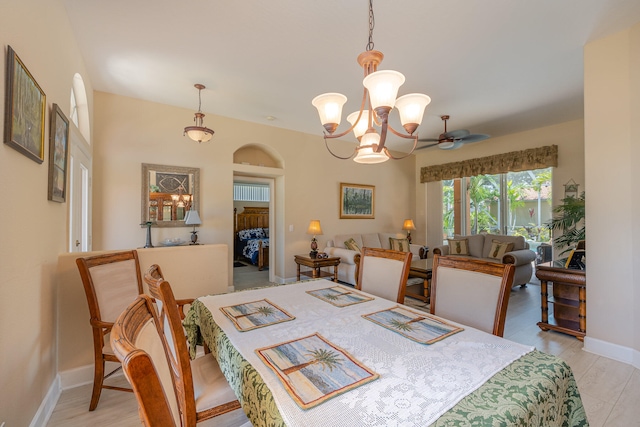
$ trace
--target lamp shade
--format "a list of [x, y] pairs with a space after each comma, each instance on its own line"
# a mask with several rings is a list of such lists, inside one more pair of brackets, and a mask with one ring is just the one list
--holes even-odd
[[384, 151], [377, 152], [373, 150], [373, 145], [378, 145], [380, 141], [380, 136], [375, 132], [368, 132], [362, 137], [358, 153], [354, 158], [354, 162], [366, 164], [375, 164], [387, 161], [389, 158]]
[[383, 70], [374, 72], [366, 76], [363, 81], [363, 85], [367, 88], [372, 108], [385, 107], [394, 108], [399, 87], [404, 83], [405, 79], [404, 75], [396, 71], [390, 70]]
[[410, 230], [408, 231], [414, 230], [416, 229], [414, 223], [412, 219], [405, 219], [403, 225], [402, 229], [405, 230]]
[[307, 234], [312, 235], [321, 235], [323, 234], [319, 220], [311, 220], [307, 231]]
[[199, 126], [190, 126], [185, 128], [185, 132], [189, 138], [197, 142], [206, 142], [212, 138], [214, 131], [208, 128]]
[[[368, 128], [369, 122], [369, 110], [363, 110], [360, 119], [354, 127], [353, 130], [355, 137], [359, 139], [364, 135]], [[357, 111], [352, 113], [347, 116], [347, 120], [353, 125], [357, 122], [354, 122], [358, 119], [359, 111]]]
[[398, 109], [402, 125], [408, 124], [408, 123], [420, 125], [421, 124], [426, 106], [431, 102], [431, 98], [427, 95], [416, 93], [412, 93], [399, 97], [396, 101], [396, 108]]
[[312, 101], [312, 105], [317, 108], [322, 125], [331, 124], [339, 125], [341, 120], [342, 110], [343, 105], [347, 102], [347, 97], [338, 93], [327, 93], [316, 96]]
[[188, 225], [199, 225], [201, 224], [201, 220], [197, 211], [192, 209], [192, 210], [187, 211], [187, 213], [185, 216], [185, 224]]

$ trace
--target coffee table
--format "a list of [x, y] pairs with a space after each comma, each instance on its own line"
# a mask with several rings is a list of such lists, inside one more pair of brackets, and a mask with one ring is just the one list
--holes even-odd
[[430, 281], [432, 277], [432, 266], [433, 258], [427, 259], [419, 259], [413, 260], [410, 267], [409, 278], [419, 278], [423, 280], [419, 283], [411, 284], [408, 283], [405, 295], [414, 298], [418, 299], [426, 303], [430, 303]]

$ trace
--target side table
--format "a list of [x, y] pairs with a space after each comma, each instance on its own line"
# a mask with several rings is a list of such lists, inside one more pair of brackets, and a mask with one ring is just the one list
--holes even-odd
[[[334, 282], [338, 282], [338, 266], [340, 263], [340, 257], [318, 258], [312, 258], [308, 255], [295, 255], [294, 258], [297, 265], [297, 279], [299, 282], [301, 278], [301, 274], [311, 278], [332, 277]], [[321, 270], [322, 267], [333, 267], [333, 274]], [[305, 266], [310, 268], [310, 271], [301, 271], [301, 266]]]
[[[537, 325], [543, 330], [553, 330], [572, 335], [582, 341], [586, 333], [586, 271], [560, 267], [553, 267], [550, 262], [548, 265], [538, 265], [536, 269], [536, 276], [541, 282], [541, 309], [542, 319]], [[553, 289], [553, 295], [549, 297], [548, 286], [550, 281]], [[549, 304], [553, 305], [553, 317], [549, 316]]]
[[[426, 303], [430, 303], [430, 283], [432, 276], [432, 268], [433, 258], [428, 259], [419, 259], [413, 260], [410, 267], [409, 278], [417, 278], [421, 279], [419, 284], [414, 283], [410, 284], [408, 282], [405, 295], [414, 298], [418, 299]], [[418, 293], [414, 292], [412, 288], [420, 286], [420, 292]]]

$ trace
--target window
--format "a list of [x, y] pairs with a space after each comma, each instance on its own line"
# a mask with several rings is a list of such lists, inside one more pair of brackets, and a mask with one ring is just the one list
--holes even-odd
[[443, 237], [447, 238], [455, 234], [468, 234], [488, 233], [524, 236], [534, 250], [541, 242], [550, 242], [550, 232], [544, 225], [551, 217], [551, 168], [535, 170], [489, 175], [480, 175], [442, 181], [443, 189]]
[[270, 202], [270, 189], [268, 184], [244, 183], [234, 182], [234, 201], [264, 202]]

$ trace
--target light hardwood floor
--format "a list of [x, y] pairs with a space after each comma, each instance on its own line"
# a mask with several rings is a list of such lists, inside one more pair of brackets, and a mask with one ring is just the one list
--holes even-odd
[[[510, 299], [504, 337], [514, 341], [535, 346], [539, 350], [558, 356], [566, 361], [571, 367], [575, 376], [591, 427], [621, 427], [640, 426], [640, 371], [626, 364], [592, 354], [582, 350], [582, 342], [570, 336], [550, 331], [544, 332], [539, 329], [536, 324], [540, 319], [540, 289], [538, 285], [531, 284], [524, 288], [517, 287], [513, 289]], [[140, 426], [134, 394], [104, 390], [97, 409], [93, 412], [88, 411], [91, 389], [90, 384], [64, 391], [47, 426], [79, 427], [84, 426], [98, 427], [107, 426]], [[411, 306], [425, 308], [422, 303], [412, 299]], [[234, 424], [220, 420], [216, 426], [230, 426]]]

